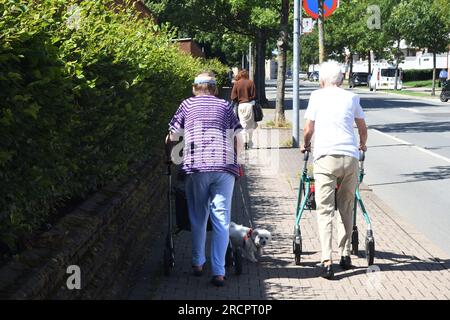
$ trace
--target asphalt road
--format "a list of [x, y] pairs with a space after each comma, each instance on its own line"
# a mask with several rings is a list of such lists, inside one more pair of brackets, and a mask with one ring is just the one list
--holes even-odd
[[[374, 93], [361, 89], [353, 90], [361, 96], [361, 104], [365, 112], [369, 133], [365, 183], [389, 206], [398, 214], [403, 217], [447, 253], [450, 254], [450, 103], [442, 103], [437, 100], [415, 98], [379, 92]], [[303, 126], [304, 110], [307, 106], [310, 92], [318, 88], [317, 83], [301, 82], [301, 97], [300, 108], [301, 130]], [[292, 83], [288, 82], [286, 112], [288, 120], [292, 119]], [[273, 107], [275, 103], [275, 82], [269, 81], [267, 85], [267, 96]], [[266, 119], [270, 119], [272, 110], [266, 110]]]

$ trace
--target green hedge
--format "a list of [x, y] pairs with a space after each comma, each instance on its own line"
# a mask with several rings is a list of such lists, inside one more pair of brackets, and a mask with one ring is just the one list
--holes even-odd
[[65, 206], [71, 201], [83, 198], [103, 185], [130, 173], [130, 164], [147, 159], [161, 147], [168, 121], [182, 99], [191, 94], [191, 86], [194, 75], [205, 68], [219, 73], [219, 82], [226, 78], [226, 68], [218, 61], [202, 61], [181, 53], [171, 40], [173, 36], [170, 30], [158, 28], [148, 19], [137, 19], [134, 9], [112, 10], [100, 1], [81, 1], [74, 11], [68, 7], [80, 1], [52, 0], [30, 1], [22, 0], [0, 0], [0, 122], [0, 183], [1, 189], [0, 212], [0, 240], [14, 252], [18, 241], [42, 226], [57, 209]]
[[427, 80], [431, 80], [433, 77], [433, 70], [431, 69], [426, 69], [422, 70], [416, 69], [412, 69], [410, 70], [403, 70], [403, 81], [405, 82], [412, 81]]

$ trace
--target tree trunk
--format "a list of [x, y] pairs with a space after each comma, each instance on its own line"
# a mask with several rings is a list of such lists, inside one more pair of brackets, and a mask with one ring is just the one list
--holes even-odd
[[256, 88], [257, 100], [262, 104], [266, 104], [267, 100], [265, 92], [265, 59], [266, 43], [267, 39], [263, 31], [258, 31], [257, 41], [256, 46], [256, 55], [255, 78], [255, 84]]
[[368, 54], [368, 72], [370, 76], [372, 70], [370, 69], [372, 69], [371, 66], [372, 61], [371, 60], [371, 52], [369, 49]]
[[319, 3], [318, 10], [318, 16], [319, 14], [318, 22], [318, 26], [319, 46], [319, 62], [320, 64], [324, 62], [325, 60], [325, 54], [324, 33], [324, 0], [319, 0], [318, 5]]
[[350, 65], [349, 76], [349, 80], [353, 72], [353, 54], [354, 53], [350, 52]]
[[436, 54], [437, 53], [433, 52], [433, 78], [432, 87], [432, 91], [431, 95], [434, 96], [435, 96], [435, 91], [436, 83], [435, 85], [436, 79]]
[[255, 81], [256, 75], [256, 54], [255, 45], [252, 43], [251, 42], [249, 53], [250, 51], [249, 68], [249, 75], [251, 80], [254, 81]]
[[401, 55], [400, 46], [400, 40], [397, 41], [396, 58], [395, 74], [395, 78], [394, 89], [396, 92], [398, 89], [398, 76], [399, 60]]
[[396, 90], [397, 92], [398, 88], [398, 65], [399, 67], [398, 56], [397, 59], [395, 69], [395, 77], [394, 90]]
[[288, 28], [289, 6], [289, 0], [282, 0], [281, 16], [280, 25], [280, 31], [279, 38], [277, 42], [278, 56], [277, 82], [276, 108], [274, 121], [276, 126], [284, 126], [286, 121], [285, 116], [284, 104], [285, 102], [285, 92], [286, 70], [286, 50], [288, 38]]

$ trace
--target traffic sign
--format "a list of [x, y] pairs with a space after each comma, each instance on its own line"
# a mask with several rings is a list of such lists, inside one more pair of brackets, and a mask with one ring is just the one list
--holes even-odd
[[302, 33], [311, 33], [313, 30], [314, 23], [312, 18], [303, 18], [302, 21]]
[[[318, 4], [319, 0], [303, 0], [303, 6], [307, 14], [314, 19], [318, 19]], [[327, 17], [331, 15], [336, 9], [339, 5], [339, 0], [324, 0], [324, 17]]]

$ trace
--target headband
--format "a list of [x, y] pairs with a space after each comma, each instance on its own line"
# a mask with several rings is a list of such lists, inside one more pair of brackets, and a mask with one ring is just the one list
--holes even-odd
[[197, 76], [194, 81], [194, 84], [209, 84], [216, 85], [216, 79], [212, 77], [208, 76]]

